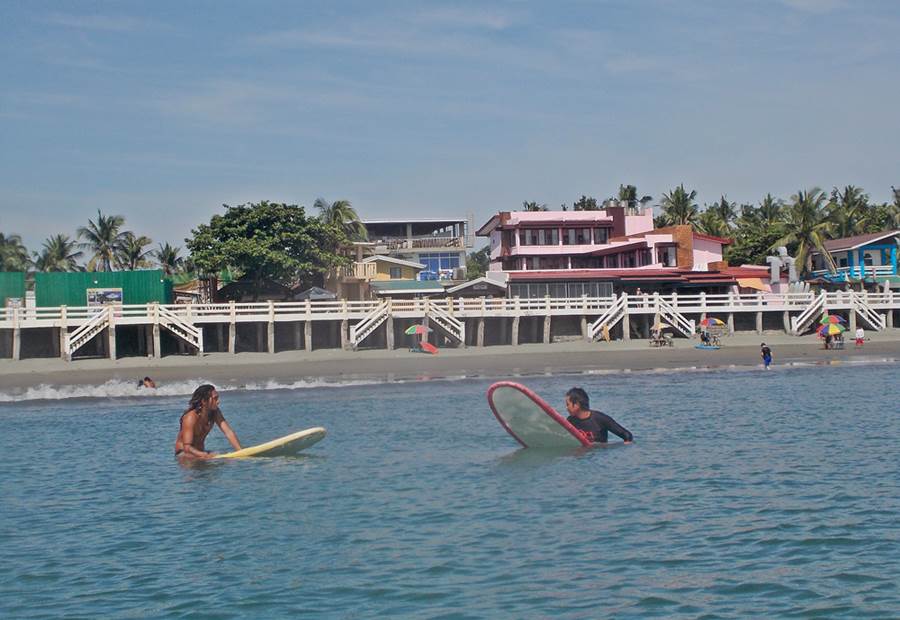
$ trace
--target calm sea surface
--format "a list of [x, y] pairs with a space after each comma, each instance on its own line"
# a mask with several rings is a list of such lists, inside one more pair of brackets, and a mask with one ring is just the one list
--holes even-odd
[[[0, 507], [0, 617], [235, 618], [242, 617], [415, 618], [782, 617], [900, 618], [900, 413], [896, 364], [789, 369], [520, 377], [559, 409], [566, 388], [584, 385], [596, 407], [613, 415], [636, 435], [635, 445], [573, 452], [521, 450], [492, 417], [483, 395], [491, 381], [474, 379], [283, 390], [223, 392], [222, 409], [246, 446], [312, 426], [327, 426], [329, 437], [299, 458], [179, 465], [171, 453], [185, 396], [76, 399], [0, 404]], [[225, 450], [224, 437], [215, 429], [207, 447]]]

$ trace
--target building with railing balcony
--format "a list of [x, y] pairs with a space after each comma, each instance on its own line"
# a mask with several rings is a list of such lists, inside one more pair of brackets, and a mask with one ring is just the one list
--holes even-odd
[[654, 229], [652, 209], [613, 205], [597, 211], [519, 211], [498, 213], [478, 230], [476, 234], [490, 238], [490, 270], [508, 273], [508, 295], [520, 297], [602, 295], [624, 292], [694, 288], [722, 292], [730, 287], [768, 290], [768, 285], [761, 280], [766, 277], [765, 267], [731, 268], [723, 259], [723, 247], [732, 241], [728, 239], [698, 233], [686, 225]]
[[828, 257], [816, 250], [811, 251], [813, 266], [813, 279], [831, 283], [865, 282], [882, 285], [886, 282], [890, 285], [900, 284], [898, 273], [898, 247], [900, 247], [900, 230], [891, 230], [848, 237], [826, 241], [824, 247], [830, 255], [833, 266], [829, 264]]
[[420, 279], [447, 280], [465, 280], [466, 253], [474, 246], [473, 223], [471, 213], [467, 218], [375, 220], [362, 220], [368, 234], [368, 250], [377, 255], [384, 255], [425, 265]]

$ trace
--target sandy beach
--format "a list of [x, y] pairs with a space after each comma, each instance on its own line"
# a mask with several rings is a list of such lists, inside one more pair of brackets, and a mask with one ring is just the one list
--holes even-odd
[[849, 362], [900, 361], [900, 328], [869, 334], [872, 339], [858, 349], [849, 338], [845, 350], [824, 350], [820, 339], [814, 336], [793, 337], [782, 333], [742, 334], [724, 338], [722, 349], [715, 351], [696, 350], [697, 340], [676, 339], [674, 348], [652, 348], [643, 340], [586, 343], [582, 341], [457, 349], [441, 349], [438, 355], [411, 353], [407, 349], [346, 351], [336, 350], [290, 351], [273, 354], [243, 353], [237, 355], [214, 353], [201, 356], [170, 356], [162, 359], [126, 358], [112, 362], [107, 359], [86, 359], [68, 363], [58, 359], [0, 360], [0, 387], [13, 390], [42, 385], [98, 385], [111, 380], [132, 381], [149, 374], [158, 384], [201, 378], [217, 383], [235, 385], [249, 382], [315, 379], [334, 381], [369, 379], [439, 378], [457, 376], [501, 377], [520, 374], [551, 373], [561, 374], [599, 371], [733, 367], [751, 367], [759, 365], [759, 344], [764, 341], [772, 347], [776, 366]]

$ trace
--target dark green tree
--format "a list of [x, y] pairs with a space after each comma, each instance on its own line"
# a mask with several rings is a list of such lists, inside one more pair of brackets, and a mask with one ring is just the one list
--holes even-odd
[[143, 236], [135, 236], [133, 232], [129, 231], [124, 233], [116, 251], [116, 262], [118, 267], [123, 270], [134, 270], [146, 268], [150, 265], [151, 250], [145, 250], [146, 246], [150, 245], [152, 241], [149, 237]]
[[96, 221], [89, 220], [87, 227], [78, 227], [77, 235], [85, 241], [79, 245], [91, 253], [87, 266], [88, 271], [112, 271], [116, 261], [117, 254], [123, 241], [125, 234], [121, 229], [124, 224], [124, 218], [118, 215], [104, 216], [98, 209], [98, 216]]
[[488, 270], [490, 265], [490, 245], [479, 250], [469, 253], [466, 260], [467, 274], [467, 279], [475, 279], [484, 276]]
[[330, 224], [320, 218], [307, 216], [303, 207], [263, 201], [236, 206], [223, 205], [225, 214], [212, 216], [209, 224], [202, 224], [192, 231], [193, 236], [185, 240], [193, 261], [200, 271], [211, 273], [230, 267], [240, 271], [243, 277], [254, 282], [254, 299], [258, 299], [259, 291], [264, 280], [272, 280], [287, 284], [320, 277], [335, 267], [349, 264], [349, 259], [339, 254], [338, 249], [350, 242], [342, 227]]
[[665, 226], [689, 224], [693, 224], [697, 221], [698, 213], [698, 208], [695, 201], [697, 194], [696, 190], [686, 191], [682, 184], [668, 192], [663, 194], [660, 204], [663, 213], [656, 219], [657, 226]]
[[21, 237], [15, 234], [7, 235], [0, 233], [0, 271], [4, 271], [11, 272], [26, 271], [31, 263], [28, 251], [22, 242]]
[[352, 205], [348, 200], [341, 200], [331, 203], [322, 198], [317, 198], [314, 203], [314, 207], [320, 211], [319, 218], [329, 225], [341, 228], [347, 238], [351, 241], [364, 241], [368, 238], [366, 229]]
[[524, 211], [536, 212], [541, 211], [547, 211], [548, 209], [546, 204], [540, 204], [536, 202], [532, 201], [523, 201], [522, 205]]
[[78, 243], [64, 234], [57, 234], [44, 241], [41, 253], [35, 253], [35, 270], [45, 272], [62, 272], [83, 271], [83, 267], [78, 266], [78, 261], [84, 254], [77, 249]]
[[825, 205], [828, 197], [819, 187], [806, 191], [800, 191], [791, 197], [791, 203], [783, 210], [783, 235], [772, 245], [771, 250], [781, 245], [788, 247], [789, 252], [794, 256], [802, 273], [808, 274], [812, 269], [811, 251], [815, 249], [820, 252], [834, 268], [830, 253], [824, 248], [824, 242], [832, 236], [833, 224], [829, 218]]
[[167, 242], [158, 244], [158, 249], [152, 252], [153, 256], [166, 275], [172, 275], [181, 270], [185, 262], [183, 258], [179, 255], [181, 248], [177, 246], [172, 246]]
[[599, 210], [598, 204], [595, 198], [582, 195], [580, 199], [573, 203], [573, 211], [594, 211]]
[[870, 225], [877, 216], [876, 210], [869, 206], [869, 196], [859, 187], [849, 185], [841, 189], [833, 188], [827, 210], [829, 218], [833, 225], [831, 232], [836, 239], [866, 233], [869, 229]]

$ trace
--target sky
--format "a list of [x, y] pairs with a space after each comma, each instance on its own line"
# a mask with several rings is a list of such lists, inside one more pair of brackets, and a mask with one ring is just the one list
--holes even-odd
[[628, 182], [655, 199], [680, 184], [697, 191], [700, 206], [724, 195], [736, 202], [757, 202], [768, 192], [785, 199], [802, 188], [858, 185], [879, 202], [889, 200], [891, 185], [900, 186], [900, 2], [887, 0], [639, 0], [527, 2], [180, 1], [128, 2], [0, 0], [0, 233], [19, 234], [33, 251], [50, 235], [74, 232], [100, 212], [125, 216], [127, 229], [181, 247], [192, 229], [229, 205], [269, 200], [311, 207], [316, 198], [349, 200], [363, 219], [464, 217], [471, 212], [478, 227], [497, 211], [521, 208], [522, 201], [570, 205], [583, 194], [604, 199]]

